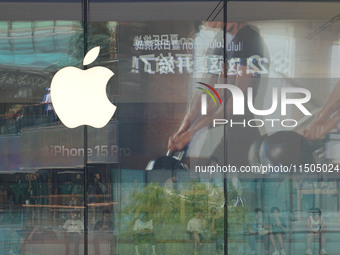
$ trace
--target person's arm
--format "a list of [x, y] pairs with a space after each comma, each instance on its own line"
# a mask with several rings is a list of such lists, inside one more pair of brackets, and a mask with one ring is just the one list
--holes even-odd
[[280, 220], [280, 225], [281, 229], [285, 232], [287, 231], [286, 224], [285, 220], [282, 218]]
[[313, 231], [311, 229], [311, 222], [309, 218], [306, 220], [306, 229], [307, 233], [313, 233]]
[[190, 219], [187, 225], [187, 232], [193, 234], [194, 232], [191, 221]]
[[[190, 132], [188, 132], [190, 127], [192, 126], [192, 123], [194, 123], [201, 117], [200, 114], [200, 109], [201, 109], [200, 105], [201, 101], [200, 101], [202, 93], [201, 91], [197, 91], [193, 96], [190, 102], [187, 110], [185, 115], [179, 128], [173, 135], [169, 137], [168, 144], [168, 149], [172, 151], [179, 151], [183, 149], [189, 142], [191, 137]], [[210, 110], [210, 101], [208, 104], [208, 108], [207, 112], [211, 111]], [[208, 100], [210, 99], [209, 97]]]
[[322, 138], [325, 135], [331, 130], [337, 126], [340, 121], [340, 80], [333, 90], [331, 94], [325, 104], [321, 110], [310, 125], [303, 131], [303, 135], [308, 139], [313, 140]]
[[66, 230], [67, 230], [67, 229], [69, 225], [70, 220], [66, 220], [63, 226], [63, 229]]
[[264, 229], [269, 229], [269, 223], [267, 222], [266, 224], [265, 220], [263, 220], [262, 225]]
[[34, 228], [27, 238], [28, 241], [31, 241], [32, 240], [34, 235], [39, 228], [39, 226], [35, 226]]
[[192, 233], [190, 224], [190, 220], [187, 225], [186, 231], [189, 233]]
[[254, 235], [258, 233], [257, 232], [253, 230], [251, 226], [249, 226], [248, 229], [249, 233]]
[[324, 218], [322, 216], [321, 221], [321, 227], [320, 231], [321, 233], [325, 233], [327, 230], [326, 222]]
[[44, 103], [47, 104], [51, 103], [51, 94], [49, 93], [46, 97]]

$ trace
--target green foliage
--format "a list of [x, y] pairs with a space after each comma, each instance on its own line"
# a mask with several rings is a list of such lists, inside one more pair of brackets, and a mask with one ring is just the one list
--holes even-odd
[[155, 223], [161, 222], [165, 220], [165, 214], [167, 214], [167, 210], [170, 206], [170, 202], [169, 198], [164, 191], [164, 189], [158, 184], [152, 183], [145, 187], [145, 189], [141, 192], [134, 194], [129, 206], [126, 208], [125, 212], [131, 214], [131, 213], [136, 215], [136, 218], [140, 212], [144, 212], [148, 213], [149, 217], [152, 218]]
[[[175, 232], [181, 230], [184, 234], [185, 239], [185, 230], [187, 221], [194, 216], [194, 212], [199, 209], [202, 213], [203, 219], [206, 223], [206, 229], [209, 229], [211, 219], [210, 208], [217, 208], [223, 216], [224, 206], [224, 191], [222, 187], [210, 186], [203, 183], [193, 182], [187, 185], [187, 189], [180, 191], [170, 191], [156, 183], [150, 183], [140, 192], [134, 194], [129, 204], [122, 213], [130, 216], [134, 218], [130, 221], [131, 226], [129, 229], [132, 231], [133, 224], [141, 212], [146, 213], [153, 221], [155, 230], [159, 239], [164, 239], [169, 238], [170, 232]], [[249, 223], [249, 209], [245, 206], [235, 206], [235, 199], [237, 196], [237, 192], [230, 182], [227, 191], [228, 195], [228, 239], [236, 239], [241, 238], [246, 227]], [[184, 213], [184, 223], [180, 213]], [[132, 233], [126, 233], [126, 237]]]
[[[100, 56], [104, 55], [108, 53], [110, 44], [110, 32], [107, 26], [107, 22], [89, 22], [87, 29], [87, 47], [88, 51], [94, 47], [99, 46], [101, 47]], [[78, 33], [72, 37], [70, 41], [70, 45], [72, 45], [68, 54], [72, 57], [78, 60], [82, 60], [84, 56], [84, 33]]]

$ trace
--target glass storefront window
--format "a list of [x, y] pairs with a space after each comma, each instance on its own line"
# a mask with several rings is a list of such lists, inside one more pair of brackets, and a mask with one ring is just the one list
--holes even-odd
[[[159, 254], [233, 254], [336, 254], [340, 223], [339, 212], [339, 94], [339, 3], [335, 1], [118, 1], [0, 1], [0, 238], [0, 255], [62, 254]], [[67, 128], [51, 94], [51, 80], [63, 67], [76, 67], [84, 72], [104, 67], [113, 73], [105, 88], [108, 101], [118, 107], [106, 126], [95, 129], [92, 125]], [[74, 119], [82, 115], [79, 98], [86, 79], [70, 97], [64, 92], [63, 105], [71, 97], [67, 112], [75, 112]], [[99, 55], [89, 64], [82, 64], [86, 53], [99, 45]], [[85, 105], [94, 110], [93, 94]], [[99, 75], [92, 86], [99, 86]]]

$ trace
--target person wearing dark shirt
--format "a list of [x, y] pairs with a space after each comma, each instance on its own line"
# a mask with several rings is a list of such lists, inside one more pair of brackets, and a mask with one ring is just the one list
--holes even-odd
[[93, 176], [93, 183], [92, 181], [89, 185], [88, 191], [89, 189], [89, 194], [91, 194], [90, 199], [90, 203], [101, 202], [104, 200], [105, 202], [105, 198], [103, 195], [107, 194], [107, 190], [105, 186], [101, 181], [101, 177], [99, 173], [95, 173]]
[[256, 208], [255, 211], [255, 219], [249, 224], [248, 229], [248, 242], [251, 250], [251, 254], [254, 255], [256, 254], [256, 250], [255, 243], [256, 245], [256, 240], [263, 240], [265, 249], [265, 255], [269, 255], [269, 228], [268, 221], [265, 216], [264, 218], [263, 210], [260, 208]]
[[94, 227], [94, 245], [95, 255], [100, 255], [100, 242], [106, 239], [110, 246], [110, 254], [114, 255], [115, 253], [115, 246], [114, 223], [111, 218], [111, 215], [109, 210], [104, 210], [102, 215], [102, 219], [96, 222], [96, 223]]
[[[271, 255], [286, 255], [286, 253], [284, 249], [283, 240], [283, 235], [285, 234], [286, 230], [286, 223], [284, 218], [280, 215], [280, 211], [278, 207], [272, 207], [271, 210], [271, 214], [269, 218], [269, 227], [270, 231], [269, 236], [274, 249], [274, 251]], [[278, 240], [278, 241], [281, 251], [277, 250], [277, 244], [276, 246], [275, 235]]]

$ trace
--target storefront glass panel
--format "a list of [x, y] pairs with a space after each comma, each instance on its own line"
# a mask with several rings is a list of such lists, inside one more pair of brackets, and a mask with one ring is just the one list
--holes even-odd
[[[102, 43], [104, 52], [107, 48], [112, 53], [101, 59], [101, 65], [111, 65], [115, 74], [113, 79], [118, 91], [118, 110], [120, 159], [119, 166], [120, 170], [119, 195], [119, 204], [112, 206], [115, 213], [115, 223], [116, 253], [151, 254], [188, 254], [199, 251], [209, 254], [216, 252], [216, 242], [220, 253], [223, 253], [224, 211], [223, 178], [216, 178], [216, 182], [199, 178], [189, 170], [188, 161], [173, 166], [175, 159], [167, 154], [168, 139], [180, 124], [189, 99], [195, 92], [194, 85], [217, 76], [223, 61], [223, 51], [213, 52], [217, 46], [213, 46], [208, 56], [205, 51], [207, 39], [213, 39], [216, 34], [221, 33], [223, 14], [222, 4], [215, 1], [204, 1], [196, 2], [178, 1], [174, 2], [102, 3], [90, 0], [89, 17], [89, 31], [94, 27], [102, 27], [107, 30]], [[202, 241], [195, 244], [193, 230], [188, 228], [188, 221], [197, 216], [198, 224], [206, 225], [199, 234]], [[196, 52], [194, 45], [196, 36], [203, 28], [207, 30], [200, 35], [200, 49]], [[218, 234], [209, 231], [214, 215], [216, 216]], [[204, 70], [198, 70], [199, 61], [207, 62]], [[98, 34], [89, 32], [89, 41], [94, 41]], [[211, 20], [211, 27], [202, 26], [207, 17]], [[219, 49], [223, 48], [223, 38], [218, 38]], [[178, 152], [172, 156], [182, 157]], [[209, 16], [215, 8], [214, 15]], [[183, 161], [186, 150], [183, 150]], [[93, 235], [98, 233], [94, 228]], [[215, 193], [211, 198], [210, 193]]]
[[[64, 1], [0, 2], [0, 241], [0, 254], [145, 254], [307, 254], [337, 254], [337, 241], [339, 237], [339, 192], [338, 187], [339, 157], [339, 70], [340, 48], [338, 3], [334, 1], [323, 2], [267, 1], [89, 1]], [[89, 71], [101, 66], [114, 74], [107, 79], [106, 93], [109, 102], [118, 107], [108, 124], [101, 128], [86, 126], [71, 128], [56, 113], [49, 100], [49, 89], [54, 75], [68, 65]], [[80, 85], [72, 97], [63, 97], [68, 112], [73, 112], [74, 120], [82, 112], [79, 96], [82, 89]], [[99, 45], [99, 54], [87, 64], [82, 64], [86, 54]], [[99, 105], [92, 101], [93, 95], [84, 107], [93, 110]], [[100, 109], [87, 115], [100, 116]]]
[[[67, 65], [77, 66], [81, 63], [68, 53], [73, 51], [74, 46], [70, 43], [72, 38], [83, 35], [80, 1], [74, 1], [70, 4], [61, 3], [1, 3], [0, 40], [0, 74], [1, 78], [0, 93], [0, 119], [1, 161], [0, 165], [1, 191], [1, 237], [0, 254], [60, 254], [60, 248], [64, 251], [68, 249], [71, 242], [71, 249], [83, 249], [80, 244], [83, 238], [84, 198], [84, 155], [83, 146], [84, 142], [82, 128], [68, 130], [62, 126], [50, 103], [48, 92], [53, 75], [60, 69]], [[77, 231], [70, 231], [74, 227]]]

